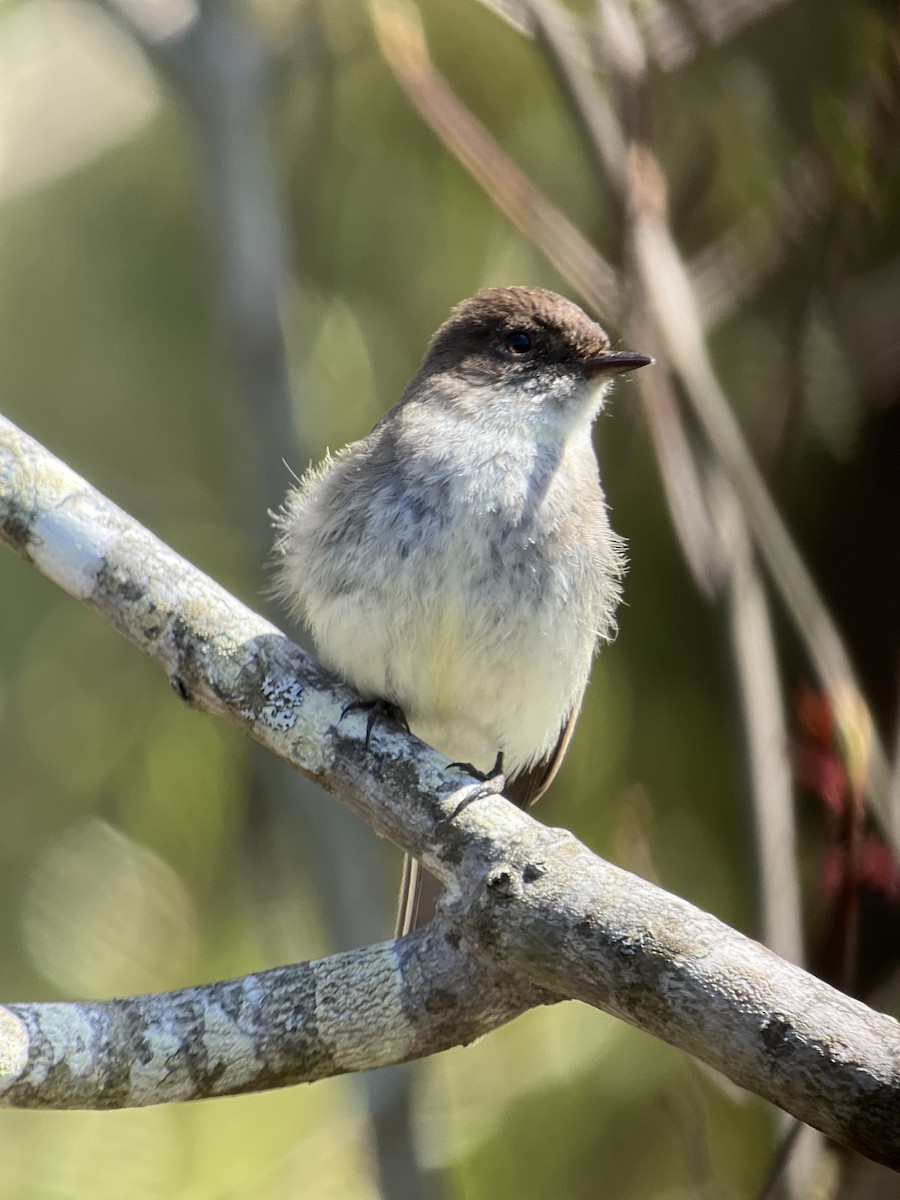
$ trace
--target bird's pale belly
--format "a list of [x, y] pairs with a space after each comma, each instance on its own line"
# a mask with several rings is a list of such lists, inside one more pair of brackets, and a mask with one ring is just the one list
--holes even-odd
[[571, 708], [579, 699], [590, 667], [594, 638], [590, 632], [581, 633], [563, 607], [524, 614], [492, 604], [489, 609], [475, 603], [453, 604], [445, 597], [420, 597], [419, 613], [410, 621], [408, 606], [398, 604], [393, 613], [407, 612], [407, 620], [386, 620], [383, 599], [369, 606], [357, 593], [355, 604], [329, 614], [330, 620], [319, 623], [319, 650], [325, 660], [366, 696], [387, 698], [401, 705], [413, 733], [455, 761], [466, 761], [487, 772], [502, 749], [507, 772], [512, 774], [551, 752]]

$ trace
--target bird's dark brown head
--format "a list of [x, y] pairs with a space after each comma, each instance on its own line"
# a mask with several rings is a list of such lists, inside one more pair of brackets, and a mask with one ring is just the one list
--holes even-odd
[[611, 351], [609, 339], [604, 330], [573, 302], [555, 293], [536, 287], [487, 288], [460, 304], [432, 338], [422, 367], [426, 371], [451, 371], [465, 375], [475, 384], [483, 379], [506, 382], [542, 371], [555, 375], [569, 372], [584, 376], [610, 376], [648, 364], [653, 361], [644, 355]]

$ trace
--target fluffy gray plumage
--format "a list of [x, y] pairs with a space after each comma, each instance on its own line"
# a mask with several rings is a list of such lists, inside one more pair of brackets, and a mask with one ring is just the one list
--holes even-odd
[[432, 339], [423, 362], [400, 401], [366, 436], [306, 473], [278, 516], [277, 592], [309, 627], [322, 660], [363, 695], [400, 705], [413, 732], [451, 758], [489, 770], [502, 750], [507, 777], [522, 804], [536, 799], [553, 777], [581, 703], [595, 647], [613, 635], [625, 561], [622, 541], [610, 528], [590, 431], [612, 376], [650, 361], [642, 356], [611, 352], [606, 334], [574, 304], [543, 289], [487, 289], [460, 305]]

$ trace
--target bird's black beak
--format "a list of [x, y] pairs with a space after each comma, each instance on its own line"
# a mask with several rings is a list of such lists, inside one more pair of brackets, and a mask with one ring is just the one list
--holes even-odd
[[641, 368], [653, 364], [655, 360], [651, 357], [636, 352], [626, 351], [612, 351], [607, 353], [585, 359], [582, 363], [583, 370], [591, 377], [601, 375], [613, 376]]

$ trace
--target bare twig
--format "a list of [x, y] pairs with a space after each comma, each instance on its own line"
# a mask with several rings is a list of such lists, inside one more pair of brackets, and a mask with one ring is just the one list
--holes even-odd
[[[664, 347], [669, 350], [677, 336], [660, 322], [658, 305], [668, 303], [671, 316], [680, 317], [679, 306], [688, 297], [692, 336], [671, 355], [716, 452], [730, 478], [735, 472], [740, 503], [745, 506], [748, 491], [754, 502], [746, 513], [814, 662], [831, 690], [846, 736], [863, 746], [856, 759], [865, 762], [882, 819], [889, 829], [889, 809], [884, 799], [884, 757], [874, 736], [872, 723], [836, 630], [771, 501], [715, 380], [702, 341], [702, 325], [687, 270], [678, 256], [662, 216], [665, 207], [657, 208], [667, 253], [660, 257], [655, 290], [647, 282], [654, 269], [653, 254], [648, 254], [646, 182], [635, 173], [634, 162], [643, 160], [643, 146], [633, 152], [623, 184], [637, 215], [633, 226], [632, 255], [646, 308], [640, 319], [659, 327]], [[641, 380], [668, 498], [677, 531], [700, 584], [708, 591], [723, 570], [708, 536], [704, 501], [669, 387], [658, 387], [651, 403], [648, 382]], [[615, 138], [609, 135], [608, 106], [591, 95], [584, 56], [565, 33], [568, 25], [554, 0], [531, 0], [527, 25], [542, 37], [594, 153], [604, 160], [613, 181], [622, 179]], [[790, 821], [790, 782], [786, 758], [775, 749], [785, 741], [782, 722], [776, 727], [751, 696], [759, 697], [761, 676], [751, 689], [751, 676], [744, 673], [746, 710], [760, 718], [748, 732], [748, 750], [766, 748], [765, 758], [751, 757], [758, 802], [761, 848], [776, 852], [764, 869], [764, 878], [793, 878], [792, 839], [773, 837], [767, 813], [777, 813], [778, 822]], [[622, 45], [630, 27], [627, 12], [607, 6], [618, 15], [619, 68], [634, 81], [644, 70], [640, 39], [634, 35]], [[535, 239], [591, 306], [603, 313], [579, 278], [566, 272], [550, 243]], [[747, 617], [733, 605], [735, 644], [745, 668], [749, 663], [743, 631]], [[416, 47], [417, 68], [433, 87], [437, 77], [421, 44]], [[799, 915], [792, 904], [788, 925], [793, 953], [799, 953]], [[759, 784], [775, 770], [779, 780], [776, 797], [759, 797]], [[780, 917], [797, 889], [794, 882], [780, 894]], [[765, 926], [783, 931], [786, 923], [771, 912]], [[678, 286], [673, 294], [666, 294], [673, 275]], [[707, 364], [703, 378], [698, 378], [697, 363]], [[459, 153], [452, 139], [443, 137], [450, 150]], [[675, 430], [682, 435], [668, 441], [664, 434]], [[438, 122], [430, 121], [440, 137], [444, 134]], [[667, 254], [678, 260], [673, 273]], [[763, 610], [756, 605], [756, 626]], [[732, 600], [743, 599], [731, 588]], [[755, 679], [761, 663], [753, 663]], [[645, 343], [653, 349], [652, 335]]]
[[[785, 0], [688, 0], [684, 6], [668, 3], [648, 8], [645, 21], [645, 34], [655, 61], [663, 70], [675, 70], [692, 60], [704, 45], [723, 43], [746, 25], [763, 17], [768, 11], [783, 4]], [[691, 13], [692, 23], [686, 18], [687, 11]]]
[[665, 221], [665, 187], [658, 165], [648, 147], [642, 147], [631, 156], [632, 194], [635, 199], [635, 259], [647, 299], [664, 339], [668, 358], [679, 375], [696, 414], [739, 499], [754, 539], [813, 663], [829, 693], [836, 720], [846, 742], [856, 748], [857, 760], [868, 776], [873, 807], [887, 835], [896, 841], [898, 835], [887, 800], [887, 759], [842, 639], [757, 469], [712, 368], [690, 282]]
[[[654, 439], [664, 480], [673, 472], [672, 454], [681, 440], [685, 447], [677, 461], [681, 491], [697, 497], [689, 510], [673, 502], [678, 493], [667, 487], [672, 517], [697, 583], [710, 599], [720, 595], [725, 604], [749, 768], [751, 805], [757, 833], [763, 935], [767, 945], [789, 961], [802, 962], [800, 902], [796, 871], [792, 786], [774, 636], [744, 517], [732, 487], [721, 470], [714, 465], [703, 473], [689, 450], [663, 356], [663, 368], [651, 374], [665, 382], [657, 385], [654, 405], [666, 400], [668, 437]], [[637, 33], [620, 4], [606, 3], [602, 8], [606, 30], [617, 51], [610, 57], [614, 65], [622, 128], [629, 157], [652, 137], [645, 77], [646, 62]], [[633, 174], [624, 177], [628, 261], [627, 292], [654, 347], [664, 341], [642, 274], [638, 268], [641, 197], [632, 190]], [[574, 63], [565, 62], [553, 28], [538, 16], [538, 28], [564, 76], [583, 75]], [[537, 13], [555, 6], [555, 0], [531, 0]], [[647, 411], [651, 427], [660, 417], [648, 402]], [[577, 85], [582, 90], [592, 86], [586, 73]], [[603, 154], [603, 144], [591, 139], [595, 154]]]
[[556, 0], [546, 3], [526, 3], [537, 42], [542, 45], [591, 152], [591, 159], [603, 184], [611, 183], [620, 193], [625, 186], [626, 158], [625, 142], [619, 122], [605, 95], [597, 85], [584, 54], [585, 38], [578, 36], [579, 26], [573, 14]]
[[[684, 5], [662, 2], [645, 6], [641, 15], [643, 31], [651, 54], [658, 66], [667, 71], [677, 70], [691, 61], [704, 45], [722, 43], [746, 25], [762, 17], [770, 10], [783, 4], [787, 0], [688, 0]], [[533, 36], [535, 32], [533, 13], [529, 0], [477, 0], [480, 4], [525, 36]], [[584, 24], [573, 17], [571, 24], [571, 52], [589, 66], [588, 38]], [[693, 17], [692, 22], [687, 19], [687, 9]]]
[[644, 414], [651, 437], [673, 527], [692, 575], [701, 593], [710, 601], [720, 591], [725, 570], [696, 461], [681, 416], [673, 382], [664, 362], [660, 357], [661, 350], [658, 332], [641, 307], [639, 296], [634, 296], [628, 330], [632, 344], [644, 347], [646, 352], [657, 356], [657, 369], [637, 376]]
[[756, 828], [759, 869], [759, 901], [764, 942], [779, 955], [797, 964], [804, 960], [793, 811], [793, 795], [781, 686], [768, 605], [736, 498], [722, 474], [715, 470], [708, 486], [712, 510], [716, 515], [723, 556], [729, 563], [726, 594], [730, 640], [741, 703], [751, 778], [752, 812]]
[[421, 29], [410, 17], [409, 12], [383, 0], [373, 0], [371, 7], [375, 31], [383, 54], [414, 107], [518, 230], [542, 249], [554, 266], [582, 293], [601, 316], [610, 316], [616, 309], [618, 286], [614, 270], [572, 224], [513, 163], [480, 122], [474, 118], [432, 66]]
[[[764, 483], [716, 377], [709, 358], [695, 295], [685, 265], [667, 228], [664, 178], [650, 149], [642, 147], [630, 154], [628, 192], [635, 206], [634, 264], [643, 284], [648, 310], [658, 324], [670, 362], [677, 373], [711, 446], [733, 486], [758, 547], [816, 669], [826, 687], [845, 742], [868, 777], [873, 808], [887, 837], [897, 846], [900, 836], [890, 805], [887, 758], [840, 635]], [[385, 58], [422, 116], [503, 210], [563, 274], [591, 308], [606, 317], [618, 300], [604, 262], [599, 287], [581, 259], [571, 261], [572, 235], [584, 241], [567, 223], [564, 232], [554, 219], [524, 221], [513, 190], [498, 184], [492, 173], [494, 144], [433, 67], [420, 28], [411, 22], [407, 12], [374, 0], [372, 10]], [[530, 207], [548, 203], [515, 167], [517, 187], [527, 191]], [[628, 27], [628, 14], [619, 6], [622, 27]], [[624, 56], [637, 44], [631, 38]], [[538, 0], [530, 0], [532, 14]], [[542, 11], [549, 0], [539, 0]], [[595, 252], [589, 262], [597, 267]], [[509, 165], [504, 158], [501, 175]], [[485, 153], [478, 159], [477, 146]]]
[[[803, 962], [800, 902], [795, 851], [792, 785], [774, 639], [765, 596], [738, 501], [720, 469], [711, 466], [703, 475], [688, 445], [664, 354], [654, 380], [642, 381], [646, 413], [666, 490], [672, 519], [697, 584], [710, 600], [723, 600], [741, 710], [745, 752], [748, 765], [750, 808], [756, 828], [758, 887], [763, 941], [779, 954], [796, 963]], [[650, 139], [649, 112], [642, 82], [644, 63], [639, 50], [629, 52], [627, 65], [620, 60], [618, 83], [623, 129], [629, 144]], [[662, 342], [661, 333], [651, 312], [640, 275], [634, 268], [637, 252], [634, 196], [625, 197], [628, 274], [626, 278], [632, 311], [655, 348]], [[673, 475], [681, 484], [677, 489], [668, 481]], [[694, 499], [689, 508], [684, 502], [685, 495]], [[665, 435], [657, 428], [664, 421]]]

